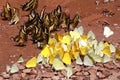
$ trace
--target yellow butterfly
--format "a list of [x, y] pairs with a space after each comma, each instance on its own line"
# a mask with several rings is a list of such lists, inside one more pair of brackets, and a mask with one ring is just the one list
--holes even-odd
[[51, 52], [48, 45], [46, 45], [43, 49], [40, 54], [44, 56], [45, 57], [49, 57], [51, 54]]
[[61, 41], [63, 43], [69, 45], [71, 41], [71, 40], [70, 36], [67, 35], [63, 37]]
[[26, 67], [29, 68], [36, 67], [37, 63], [37, 59], [38, 58], [34, 57], [32, 58], [26, 63]]
[[63, 57], [62, 61], [66, 64], [71, 65], [71, 57], [69, 53], [67, 52], [66, 52]]

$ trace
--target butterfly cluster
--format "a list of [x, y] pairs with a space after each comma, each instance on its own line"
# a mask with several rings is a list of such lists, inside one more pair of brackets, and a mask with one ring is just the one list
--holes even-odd
[[36, 67], [38, 63], [46, 64], [50, 64], [56, 71], [61, 70], [65, 70], [67, 72], [67, 76], [68, 78], [73, 74], [72, 71], [72, 62], [75, 61], [75, 63], [79, 65], [90, 66], [94, 66], [94, 63], [106, 63], [112, 60], [111, 58], [113, 55], [113, 53], [115, 53], [114, 60], [120, 58], [120, 51], [117, 49], [116, 49], [114, 45], [108, 42], [103, 40], [101, 41], [97, 41], [97, 40], [94, 33], [91, 31], [88, 32], [86, 36], [84, 33], [84, 30], [82, 26], [77, 28], [76, 28], [72, 31], [67, 32], [63, 34], [57, 33], [52, 37], [49, 39], [48, 44], [44, 46], [44, 47], [38, 55], [37, 57], [35, 56], [31, 58], [31, 59], [27, 61], [26, 66], [28, 68]]
[[[78, 24], [80, 20], [80, 18], [79, 14], [76, 14], [73, 19], [70, 19], [70, 15], [69, 15], [62, 11], [62, 9], [60, 5], [59, 5], [54, 9], [50, 12], [48, 14], [46, 11], [46, 6], [43, 7], [39, 15], [37, 10], [38, 4], [38, 0], [31, 0], [22, 5], [22, 10], [25, 11], [30, 11], [30, 13], [28, 15], [28, 21], [27, 21], [22, 25], [21, 26], [19, 32], [19, 33], [15, 38], [14, 36], [13, 40], [18, 43], [17, 44], [18, 46], [22, 46], [26, 45], [27, 39], [28, 41], [28, 36], [31, 36], [33, 43], [37, 43], [37, 47], [40, 48], [42, 48], [46, 43], [47, 45], [50, 35], [50, 33], [57, 30], [62, 28], [66, 31], [73, 30]], [[6, 7], [1, 16], [6, 19], [12, 18], [11, 17], [11, 12], [12, 14], [11, 10], [10, 5], [8, 2], [6, 6], [7, 7], [7, 11], [6, 12]], [[15, 24], [18, 22], [19, 18], [17, 19], [10, 20], [13, 21], [14, 21]], [[17, 15], [16, 9], [15, 7], [15, 12]], [[13, 22], [10, 23], [13, 24]]]
[[[44, 47], [40, 54], [41, 55], [47, 58], [49, 58], [49, 62], [50, 64], [54, 64], [54, 59], [59, 56], [59, 58], [63, 63], [67, 65], [71, 65], [71, 61], [75, 59], [76, 59], [76, 63], [80, 64], [81, 65], [83, 64], [89, 66], [93, 66], [93, 63], [96, 62], [104, 62], [102, 63], [109, 61], [108, 58], [109, 60], [111, 56], [116, 50], [116, 48], [111, 44], [106, 41], [102, 41], [98, 42], [95, 38], [95, 34], [91, 31], [89, 31], [87, 35], [84, 35], [83, 32], [83, 28], [81, 27], [77, 28], [73, 29], [75, 30], [68, 32], [70, 33], [62, 34], [62, 35], [58, 33], [56, 34], [54, 38], [50, 38], [47, 46]], [[82, 59], [83, 58], [85, 59]]]
[[12, 24], [17, 24], [19, 21], [19, 9], [14, 7], [12, 8], [10, 4], [7, 2], [5, 6], [3, 6], [3, 10], [1, 14], [1, 16], [3, 20], [7, 20], [11, 22], [9, 22], [10, 26]]

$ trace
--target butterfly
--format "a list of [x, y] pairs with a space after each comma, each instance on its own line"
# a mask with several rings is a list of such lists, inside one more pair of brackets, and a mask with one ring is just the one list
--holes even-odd
[[22, 56], [21, 54], [17, 62], [20, 63], [24, 62], [24, 58], [23, 60]]
[[61, 61], [59, 57], [58, 57], [54, 58], [54, 60], [53, 65], [52, 65], [55, 70], [62, 70], [66, 68], [62, 61]]
[[43, 17], [44, 19], [46, 12], [45, 14], [46, 6], [44, 6], [41, 11], [40, 14], [40, 16], [39, 16], [42, 21], [43, 21]]
[[87, 55], [85, 55], [84, 58], [83, 64], [87, 66], [93, 66], [93, 60]]
[[28, 68], [36, 67], [37, 63], [37, 58], [36, 57], [32, 57], [31, 59], [27, 61], [26, 66]]
[[103, 33], [106, 38], [107, 38], [114, 34], [114, 33], [109, 27], [105, 26], [104, 29], [104, 33]]
[[26, 26], [24, 25], [22, 25], [20, 29], [19, 34], [15, 37], [13, 38], [15, 42], [18, 42], [17, 46], [25, 46], [25, 44], [27, 40], [28, 34], [27, 36], [26, 30]]
[[93, 60], [89, 57], [91, 56], [85, 55], [83, 59], [83, 62], [80, 56], [78, 56], [76, 60], [76, 64], [83, 65], [84, 64], [86, 66], [93, 66]]
[[14, 64], [10, 67], [8, 64], [6, 67], [6, 71], [12, 74], [18, 72], [19, 70], [18, 66], [15, 64]]
[[17, 8], [13, 8], [13, 14], [9, 24], [17, 24], [19, 21], [19, 9]]
[[12, 10], [10, 5], [11, 4], [7, 2], [5, 7], [4, 5], [3, 8], [3, 12], [1, 14], [2, 19], [5, 20], [11, 20], [12, 16]]
[[64, 12], [61, 13], [60, 24], [61, 28], [65, 29], [65, 31], [68, 31], [69, 27], [70, 19], [70, 15], [68, 15]]
[[58, 18], [59, 19], [60, 19], [62, 11], [61, 5], [58, 5], [56, 9], [55, 8], [54, 13]]
[[22, 5], [22, 10], [27, 11], [33, 9], [37, 9], [38, 5], [38, 0], [29, 0], [29, 1]]
[[80, 22], [80, 18], [79, 14], [76, 14], [72, 20], [70, 20], [69, 28], [67, 29], [72, 30], [76, 27], [77, 27], [78, 23]]

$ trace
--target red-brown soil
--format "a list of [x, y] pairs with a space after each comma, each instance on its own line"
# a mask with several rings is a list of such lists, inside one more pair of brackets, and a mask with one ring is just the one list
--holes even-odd
[[[81, 21], [79, 24], [79, 26], [83, 26], [86, 34], [89, 30], [92, 30], [95, 34], [97, 39], [100, 40], [104, 39], [115, 45], [115, 46], [120, 48], [120, 34], [119, 36], [120, 28], [120, 0], [109, 0], [112, 2], [103, 3], [104, 0], [39, 0], [38, 14], [45, 4], [47, 6], [46, 11], [49, 12], [55, 8], [58, 4], [62, 6], [63, 11], [69, 14], [70, 14], [71, 18], [73, 17], [75, 13], [79, 13], [81, 17]], [[0, 16], [0, 72], [5, 71], [5, 67], [7, 64], [11, 64], [15, 63], [20, 55], [22, 55], [25, 60], [27, 60], [33, 56], [41, 52], [40, 51], [39, 48], [38, 50], [35, 44], [32, 44], [32, 41], [28, 40], [27, 45], [23, 47], [19, 47], [15, 46], [16, 43], [9, 38], [14, 37], [18, 34], [19, 30], [18, 27], [20, 27], [20, 25], [25, 24], [23, 23], [27, 20], [25, 16], [25, 15], [29, 13], [29, 12], [22, 11], [21, 6], [24, 3], [29, 0], [7, 0], [11, 5], [12, 7], [16, 7], [19, 8], [20, 12], [20, 21], [18, 24], [14, 25], [9, 25], [8, 23], [10, 22], [6, 21], [3, 21]], [[106, 21], [108, 23], [110, 28], [114, 31], [114, 35], [108, 38], [105, 38], [103, 34], [103, 30], [104, 26], [103, 26]], [[115, 14], [111, 16], [104, 16], [102, 12], [104, 9], [108, 9], [111, 12]], [[0, 3], [0, 13], [2, 12], [3, 6], [6, 2], [6, 0], [3, 0]], [[88, 80], [90, 79], [84, 79], [84, 80]], [[82, 80], [82, 79], [78, 79], [78, 80]], [[95, 79], [91, 79], [90, 80], [94, 80]], [[104, 68], [103, 66], [102, 70]], [[113, 65], [108, 65], [111, 66]], [[108, 78], [107, 80], [109, 80]], [[112, 78], [111, 80], [113, 80]]]

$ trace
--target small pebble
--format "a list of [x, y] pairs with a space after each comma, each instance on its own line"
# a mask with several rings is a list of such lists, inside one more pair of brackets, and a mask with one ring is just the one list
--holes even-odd
[[120, 11], [120, 6], [118, 6], [117, 11]]
[[15, 55], [11, 56], [14, 58], [17, 56]]
[[43, 74], [41, 74], [41, 77], [49, 78], [55, 75], [54, 74], [53, 72], [52, 72], [46, 72]]
[[66, 71], [64, 69], [63, 71], [62, 69], [61, 74], [66, 75]]
[[[117, 67], [117, 66], [110, 62], [105, 64], [104, 63], [104, 67], [108, 69], [113, 69]], [[112, 65], [112, 66], [111, 67], [111, 65]]]
[[91, 69], [90, 71], [89, 69], [90, 75], [90, 80], [97, 80], [96, 71], [95, 69]]
[[0, 76], [0, 80], [4, 80], [4, 78]]
[[85, 80], [84, 77], [86, 76], [79, 76], [79, 78], [78, 76], [76, 80]]
[[120, 75], [116, 77], [118, 78], [119, 79], [120, 79]]
[[14, 80], [20, 80], [21, 78], [22, 77], [18, 74], [13, 74], [12, 77]]
[[44, 78], [41, 80], [51, 80], [51, 78]]
[[55, 80], [59, 80], [61, 78], [58, 76], [53, 76], [52, 79]]
[[23, 78], [26, 77], [26, 73], [21, 73], [21, 77]]
[[110, 0], [110, 2], [114, 2], [116, 0]]
[[114, 23], [113, 26], [118, 26], [118, 24], [116, 23]]
[[76, 74], [74, 75], [78, 76], [82, 75], [82, 72], [76, 72]]
[[31, 69], [25, 69], [24, 68], [23, 73], [30, 73], [31, 71]]
[[6, 79], [10, 78], [10, 74], [8, 74], [5, 72], [4, 72], [0, 75], [2, 75], [4, 79]]
[[83, 72], [83, 75], [88, 76], [90, 75], [90, 73], [86, 71], [87, 72]]
[[101, 79], [105, 78], [105, 75], [101, 72], [97, 72], [97, 76]]
[[73, 68], [73, 74], [77, 71], [81, 71], [82, 70], [80, 66], [79, 65], [75, 65], [75, 68]]
[[64, 75], [60, 72], [58, 72], [58, 74], [60, 78], [60, 79], [65, 77], [65, 75]]
[[29, 78], [29, 80], [34, 80], [36, 75], [30, 75]]
[[109, 0], [103, 0], [103, 3], [109, 3]]
[[37, 75], [37, 73], [38, 73], [36, 69], [33, 68], [31, 71], [31, 74]]
[[24, 66], [20, 64], [18, 64], [18, 68], [21, 70], [25, 69], [25, 66]]
[[95, 2], [97, 6], [99, 5], [100, 1], [96, 0]]
[[9, 62], [12, 64], [15, 62], [13, 61]]

